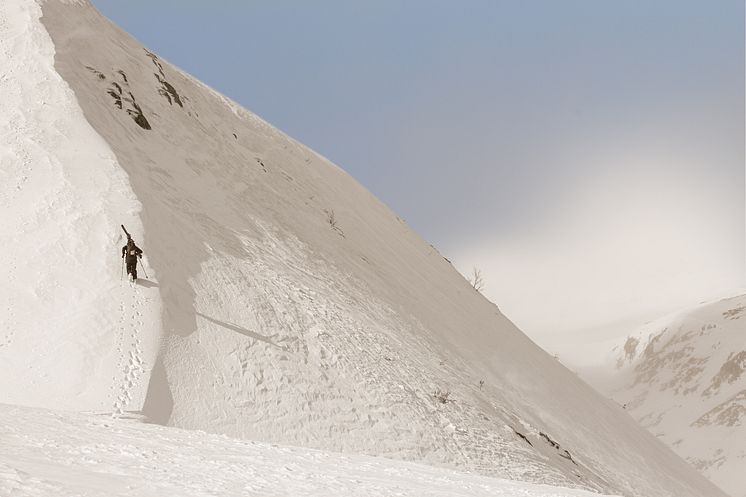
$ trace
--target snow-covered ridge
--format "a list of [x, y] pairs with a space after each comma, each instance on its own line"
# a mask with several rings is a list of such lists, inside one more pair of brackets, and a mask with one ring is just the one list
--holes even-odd
[[746, 295], [742, 294], [681, 311], [650, 323], [615, 349], [614, 363], [618, 371], [618, 380], [624, 385], [612, 394], [637, 419], [704, 474], [735, 497], [746, 497], [746, 478], [742, 472], [746, 461]]
[[33, 0], [3, 0], [0, 4], [0, 154], [0, 243], [3, 255], [0, 292], [0, 394], [4, 402], [72, 409], [121, 409], [144, 395], [148, 380], [141, 381], [140, 362], [153, 360], [160, 331], [158, 293], [142, 290], [135, 294], [119, 286], [119, 252], [122, 242], [119, 223], [126, 223], [136, 233], [143, 231], [138, 215], [141, 208], [111, 148], [88, 123], [71, 89], [54, 69], [55, 47], [40, 21], [41, 9]]

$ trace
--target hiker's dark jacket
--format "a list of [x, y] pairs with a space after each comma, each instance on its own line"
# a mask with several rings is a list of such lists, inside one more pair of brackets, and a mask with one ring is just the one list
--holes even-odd
[[122, 258], [126, 257], [125, 261], [129, 264], [136, 264], [138, 256], [139, 258], [143, 252], [142, 250], [133, 243], [132, 244], [128, 244], [122, 247]]

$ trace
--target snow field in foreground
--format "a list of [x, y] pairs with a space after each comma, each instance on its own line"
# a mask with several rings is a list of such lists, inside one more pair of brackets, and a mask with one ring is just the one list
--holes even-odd
[[520, 497], [587, 497], [599, 495], [589, 492], [489, 478], [404, 462], [363, 456], [348, 456], [320, 451], [236, 440], [228, 437], [145, 424], [132, 420], [113, 418], [109, 415], [60, 412], [4, 405], [0, 405], [0, 495], [11, 497], [131, 497], [274, 496], [373, 497], [382, 496], [453, 497], [501, 496]]

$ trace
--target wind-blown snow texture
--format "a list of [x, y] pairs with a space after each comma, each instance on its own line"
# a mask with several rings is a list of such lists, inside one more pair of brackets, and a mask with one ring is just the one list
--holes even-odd
[[[99, 15], [87, 2], [44, 1], [42, 20], [54, 47], [38, 25], [38, 5], [30, 0], [2, 0], [3, 43], [24, 43], [33, 60], [18, 60], [6, 54], [3, 62], [18, 75], [2, 84], [26, 84], [16, 108], [23, 112], [46, 101], [61, 124], [39, 122], [43, 132], [60, 132], [42, 143], [40, 163], [70, 150], [57, 170], [80, 179], [52, 196], [81, 204], [50, 211], [41, 186], [30, 190], [25, 205], [34, 215], [22, 231], [7, 225], [18, 261], [23, 247], [31, 256], [20, 274], [25, 278], [54, 276], [61, 298], [39, 298], [39, 284], [28, 285], [26, 307], [17, 306], [10, 291], [2, 327], [16, 333], [2, 351], [2, 401], [69, 409], [141, 410], [155, 422], [251, 439], [353, 453], [364, 453], [458, 468], [494, 476], [636, 496], [714, 496], [723, 495], [634, 422], [621, 408], [601, 397], [536, 346], [466, 282], [438, 252], [342, 170], [152, 54]], [[118, 225], [123, 219], [147, 253], [151, 280], [133, 288], [120, 284]], [[20, 145], [4, 160], [14, 175], [24, 166], [23, 153], [34, 148], [23, 128], [17, 130]], [[47, 240], [46, 213], [58, 215], [50, 243], [61, 250], [33, 251], [36, 238]], [[69, 96], [70, 84], [88, 123], [72, 99], [56, 105], [51, 92]], [[45, 75], [33, 80], [33, 62], [42, 65]], [[49, 67], [53, 48], [56, 68], [63, 81]], [[83, 396], [80, 385], [96, 385]]]
[[[211, 496], [272, 497], [298, 496], [317, 497], [525, 497], [585, 497], [600, 496], [588, 492], [500, 480], [408, 463], [363, 456], [352, 456], [238, 440], [199, 432], [165, 428], [107, 416], [56, 412], [0, 405], [0, 438], [3, 448], [0, 454], [0, 495], [7, 497], [118, 497], [204, 497]], [[20, 426], [16, 419], [25, 419]]]
[[746, 361], [746, 294], [705, 304], [650, 323], [615, 349], [614, 359], [622, 387], [612, 394], [636, 419], [714, 482], [735, 497], [746, 497]]

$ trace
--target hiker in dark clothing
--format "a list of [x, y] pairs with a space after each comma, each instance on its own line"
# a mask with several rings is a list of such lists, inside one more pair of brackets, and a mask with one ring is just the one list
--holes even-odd
[[131, 275], [133, 281], [137, 280], [137, 259], [142, 257], [142, 250], [136, 246], [132, 238], [128, 236], [128, 240], [126, 245], [122, 247], [122, 257], [125, 258], [126, 266], [128, 275]]

